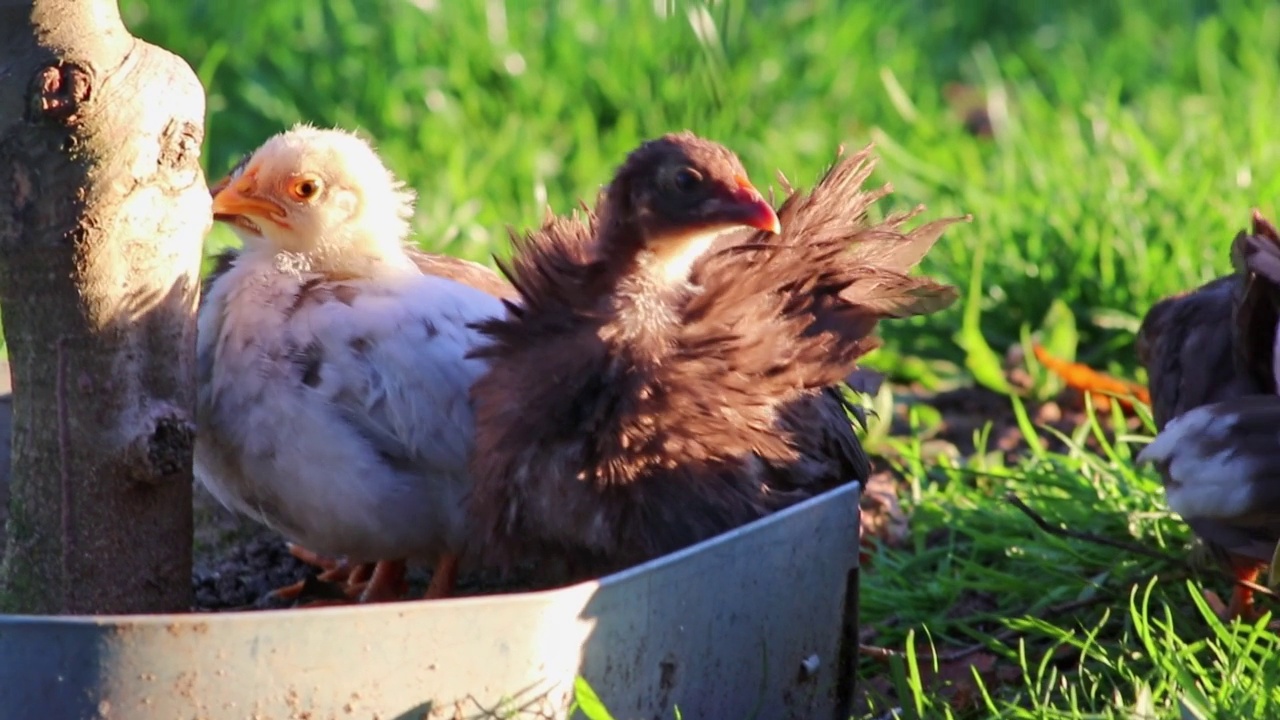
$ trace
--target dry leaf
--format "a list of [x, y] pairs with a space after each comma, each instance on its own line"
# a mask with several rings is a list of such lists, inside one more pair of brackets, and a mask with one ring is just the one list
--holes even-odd
[[[890, 547], [902, 547], [909, 539], [909, 528], [908, 519], [900, 504], [898, 482], [890, 472], [882, 471], [873, 474], [865, 483], [860, 501], [861, 514], [860, 527], [860, 545], [865, 549], [873, 546], [878, 543]], [[869, 558], [864, 550], [861, 561], [865, 564]]]

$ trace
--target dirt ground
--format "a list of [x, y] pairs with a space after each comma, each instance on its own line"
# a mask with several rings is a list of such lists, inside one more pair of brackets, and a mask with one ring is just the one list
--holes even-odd
[[263, 609], [289, 606], [274, 599], [269, 594], [272, 589], [303, 579], [314, 571], [288, 553], [284, 540], [276, 533], [226, 509], [197, 483], [194, 489], [195, 537], [192, 578], [196, 609], [205, 611]]

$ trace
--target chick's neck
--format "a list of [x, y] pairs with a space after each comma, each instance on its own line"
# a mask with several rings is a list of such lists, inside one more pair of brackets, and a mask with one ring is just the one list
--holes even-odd
[[403, 242], [375, 239], [371, 237], [348, 237], [322, 239], [306, 249], [293, 249], [264, 242], [246, 244], [246, 254], [270, 258], [275, 266], [282, 270], [350, 277], [370, 277], [398, 271], [410, 271], [416, 267], [404, 251]]
[[610, 319], [603, 334], [607, 339], [630, 346], [633, 352], [652, 359], [658, 358], [670, 347], [675, 329], [681, 321], [681, 307], [699, 289], [689, 282], [689, 269], [711, 240], [696, 235], [654, 243], [646, 239], [635, 225], [621, 225], [602, 237], [600, 244], [610, 282], [605, 304]]

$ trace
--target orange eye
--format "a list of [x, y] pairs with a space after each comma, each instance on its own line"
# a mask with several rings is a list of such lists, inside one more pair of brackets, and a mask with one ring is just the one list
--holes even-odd
[[321, 182], [318, 178], [311, 176], [307, 176], [294, 181], [289, 190], [291, 196], [295, 199], [301, 201], [311, 200], [318, 195], [321, 189]]

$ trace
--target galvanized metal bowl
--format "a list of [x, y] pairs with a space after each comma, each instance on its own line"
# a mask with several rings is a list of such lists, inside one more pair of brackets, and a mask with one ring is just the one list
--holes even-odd
[[283, 720], [287, 718], [391, 718], [567, 717], [575, 676], [586, 678], [616, 718], [671, 718], [677, 706], [685, 718], [848, 718], [856, 665], [859, 485], [851, 484], [711, 540], [606, 578], [551, 591], [348, 607], [207, 614], [53, 617], [0, 615], [0, 718], [174, 718]]

